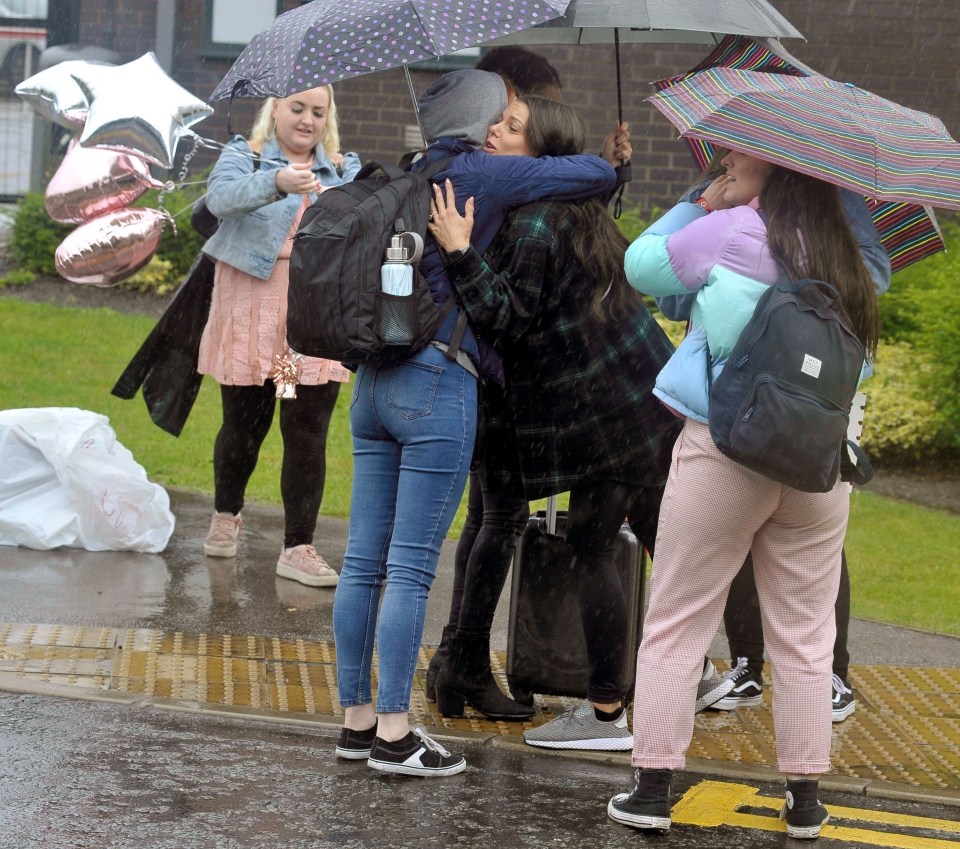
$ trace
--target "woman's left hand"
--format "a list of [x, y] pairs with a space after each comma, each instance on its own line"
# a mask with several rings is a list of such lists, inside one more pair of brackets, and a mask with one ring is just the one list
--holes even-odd
[[428, 218], [428, 229], [442, 249], [448, 253], [469, 248], [474, 220], [474, 201], [472, 197], [467, 200], [465, 206], [465, 215], [461, 216], [457, 210], [455, 193], [451, 182], [448, 178], [445, 182], [445, 193], [438, 184], [433, 186], [434, 195], [430, 214]]
[[630, 139], [629, 124], [623, 121], [614, 128], [604, 141], [601, 154], [602, 158], [614, 167], [618, 166], [629, 161], [632, 155], [632, 146]]

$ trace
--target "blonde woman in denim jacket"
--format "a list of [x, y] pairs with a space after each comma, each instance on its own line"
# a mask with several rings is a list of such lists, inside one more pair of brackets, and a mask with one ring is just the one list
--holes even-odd
[[332, 87], [324, 86], [279, 99], [270, 97], [260, 109], [249, 140], [237, 136], [225, 147], [208, 181], [207, 207], [221, 221], [218, 229], [203, 248], [217, 263], [210, 313], [200, 346], [198, 370], [220, 382], [224, 421], [214, 444], [215, 512], [203, 550], [210, 557], [235, 557], [245, 489], [274, 416], [276, 397], [283, 397], [280, 410], [283, 456], [280, 485], [285, 517], [284, 538], [276, 569], [277, 575], [314, 587], [335, 587], [339, 577], [311, 545], [324, 489], [327, 430], [341, 384], [350, 374], [337, 362], [294, 355], [286, 341], [288, 268], [291, 245], [303, 210], [326, 188], [350, 181], [361, 167], [356, 153], [341, 154]]

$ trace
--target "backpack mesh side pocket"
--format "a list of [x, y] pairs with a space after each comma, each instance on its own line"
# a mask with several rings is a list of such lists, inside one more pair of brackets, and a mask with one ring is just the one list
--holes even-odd
[[394, 295], [382, 292], [377, 297], [376, 310], [376, 325], [382, 344], [389, 346], [409, 346], [417, 339], [419, 328], [417, 298], [413, 295]]

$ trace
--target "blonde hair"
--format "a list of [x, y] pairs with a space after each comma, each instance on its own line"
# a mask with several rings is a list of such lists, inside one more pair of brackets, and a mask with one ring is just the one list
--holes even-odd
[[[254, 151], [261, 152], [265, 143], [276, 137], [276, 123], [273, 116], [273, 110], [278, 98], [270, 96], [263, 104], [259, 110], [252, 126], [248, 143]], [[335, 102], [333, 90], [331, 85], [325, 85], [329, 100], [325, 129], [320, 142], [329, 158], [340, 152], [340, 143]]]

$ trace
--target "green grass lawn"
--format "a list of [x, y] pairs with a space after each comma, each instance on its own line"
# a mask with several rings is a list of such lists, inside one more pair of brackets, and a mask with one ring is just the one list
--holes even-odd
[[[152, 480], [169, 487], [212, 492], [212, 443], [221, 420], [217, 384], [206, 379], [182, 436], [175, 439], [152, 424], [140, 396], [128, 401], [111, 396], [110, 389], [151, 328], [154, 320], [102, 310], [67, 308], [3, 298], [0, 305], [0, 408], [56, 406], [78, 407], [107, 415], [119, 438], [143, 466]], [[960, 535], [960, 516], [901, 503], [865, 492], [853, 495], [847, 544], [854, 616], [960, 636], [960, 561], [955, 555]], [[340, 395], [329, 435], [327, 484], [322, 513], [340, 517], [348, 516], [352, 473], [347, 407], [349, 391], [346, 385]], [[246, 496], [253, 501], [279, 503], [280, 431], [275, 426], [268, 437]], [[457, 537], [464, 518], [463, 503], [450, 534]]]

